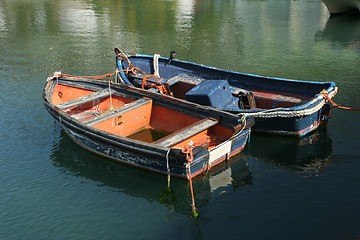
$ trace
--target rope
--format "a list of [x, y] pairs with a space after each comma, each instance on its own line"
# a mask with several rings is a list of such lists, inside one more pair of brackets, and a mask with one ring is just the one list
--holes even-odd
[[143, 74], [147, 74], [140, 69], [136, 67], [132, 67], [131, 69], [126, 69], [118, 70], [118, 69], [114, 72], [101, 75], [86, 76], [82, 76], [67, 74], [59, 72], [55, 72], [46, 80], [48, 81], [52, 79], [57, 79], [61, 77], [65, 77], [82, 78], [86, 78], [98, 80], [103, 79], [109, 77], [109, 80], [112, 81], [111, 76], [116, 74], [120, 72], [131, 72], [136, 75], [136, 72], [134, 71], [138, 71], [142, 73]]
[[[133, 66], [133, 65], [128, 58], [125, 53], [124, 53], [119, 49], [117, 47], [116, 51], [118, 55], [117, 56], [128, 62], [129, 67], [132, 69], [122, 70], [119, 71], [126, 71], [130, 72], [135, 75], [137, 75], [135, 71], [139, 71], [141, 74], [146, 75], [142, 80], [142, 89], [148, 89], [153, 88], [157, 89], [160, 93], [166, 95], [173, 96], [173, 93], [171, 92], [170, 85], [167, 83], [160, 84], [158, 83], [164, 79], [160, 77], [159, 72], [159, 67], [158, 62], [160, 55], [158, 54], [154, 54], [153, 62], [154, 70], [154, 74], [150, 75], [149, 75], [140, 69], [136, 67]], [[147, 79], [150, 77], [155, 77], [160, 78], [158, 81], [155, 85], [155, 83], [148, 83], [147, 85]]]
[[198, 217], [198, 213], [196, 211], [194, 196], [192, 181], [191, 172], [191, 164], [193, 160], [193, 158], [192, 149], [195, 147], [191, 139], [189, 144], [184, 146], [182, 150], [182, 152], [186, 154], [186, 158], [188, 162], [187, 166], [188, 168], [188, 176], [189, 180], [192, 199], [192, 205], [193, 215], [196, 219]]
[[167, 170], [168, 187], [169, 189], [170, 187], [170, 175], [169, 160], [168, 156], [169, 154], [171, 149], [169, 147], [169, 149], [166, 154], [166, 158]]
[[128, 57], [123, 51], [118, 48], [115, 48], [115, 53], [118, 55], [116, 56], [122, 59], [120, 60], [125, 60], [128, 64], [128, 68], [130, 68], [130, 70], [126, 69], [128, 70], [119, 70], [122, 71], [130, 71], [134, 74], [136, 74], [134, 70], [138, 70], [139, 71], [143, 74], [145, 74], [141, 69], [134, 67], [134, 66], [131, 62]]
[[[118, 80], [118, 73], [121, 72], [117, 69], [116, 68], [114, 81], [116, 83], [120, 82]], [[122, 79], [121, 81], [124, 83], [124, 82]]]
[[[159, 67], [158, 62], [160, 55], [158, 54], [154, 54], [153, 62], [154, 70], [154, 74], [148, 76], [145, 72], [138, 68], [133, 66], [127, 56], [119, 49], [118, 50], [118, 56], [123, 58], [124, 60], [128, 62], [128, 65], [132, 68], [129, 70], [125, 70], [130, 72], [135, 75], [137, 75], [136, 74], [135, 70], [140, 72], [142, 74], [147, 75], [143, 78], [142, 83], [142, 89], [148, 89], [153, 88], [157, 89], [160, 93], [166, 95], [173, 96], [173, 94], [170, 89], [170, 85], [167, 83], [160, 84], [158, 83], [164, 79], [160, 77], [159, 72]], [[148, 83], [147, 85], [147, 79], [150, 77], [155, 77], [160, 78], [158, 81], [155, 85], [155, 83]]]
[[110, 105], [109, 111], [110, 111], [114, 110], [113, 106], [112, 97], [110, 85], [110, 80], [109, 82], [109, 87], [110, 101], [111, 107]]
[[115, 48], [115, 53], [117, 53], [117, 57], [121, 58], [121, 60], [125, 60], [131, 68], [132, 66], [133, 68], [133, 65], [125, 53], [118, 48]]
[[153, 62], [154, 70], [154, 75], [158, 77], [160, 77], [159, 73], [159, 69], [158, 62], [160, 55], [158, 54], [154, 54]]
[[[48, 78], [47, 81], [51, 80], [52, 79], [57, 79], [62, 76], [65, 77], [82, 78], [86, 78], [98, 80], [103, 79], [109, 76], [109, 80], [112, 81], [111, 76], [120, 72], [130, 72], [136, 75], [135, 71], [139, 71], [142, 74], [147, 74], [140, 69], [136, 67], [132, 67], [131, 69], [116, 70], [115, 72], [102, 75], [92, 76], [80, 76], [68, 74], [60, 73], [62, 72], [57, 72], [53, 73], [53, 75]], [[170, 84], [166, 83], [159, 85], [159, 82], [163, 80], [163, 78], [160, 78], [156, 84], [155, 83], [151, 83], [147, 84], [147, 79], [150, 77], [159, 77], [155, 75], [148, 75], [143, 78], [142, 83], [142, 89], [145, 89], [154, 88], [159, 90], [159, 92], [165, 95], [173, 96], [173, 94], [170, 89]]]
[[173, 96], [173, 94], [170, 89], [170, 87], [168, 83], [166, 83], [159, 85], [159, 82], [163, 80], [163, 78], [160, 78], [156, 84], [154, 83], [147, 83], [147, 79], [151, 77], [159, 77], [155, 75], [148, 75], [144, 77], [142, 81], [142, 89], [147, 89], [154, 88], [158, 90], [159, 90], [160, 93], [166, 95]]
[[[265, 118], [286, 117], [288, 118], [293, 117], [298, 117], [310, 115], [318, 111], [324, 106], [326, 102], [326, 98], [323, 98], [320, 103], [316, 104], [317, 105], [309, 109], [303, 110], [289, 110], [285, 108], [279, 108], [271, 109], [253, 113], [248, 112], [247, 114], [255, 118]], [[333, 97], [336, 93], [336, 91], [334, 91], [329, 94], [329, 98]], [[319, 94], [318, 97], [323, 97], [323, 94]]]
[[57, 85], [59, 89], [58, 94], [59, 98], [61, 99], [63, 95], [61, 88], [58, 81], [60, 76], [61, 76], [61, 72], [54, 72], [53, 75], [52, 75], [47, 78], [47, 82], [51, 80], [56, 79], [56, 85]]
[[[149, 88], [151, 84], [152, 83], [148, 84], [147, 83], [147, 79], [151, 77], [158, 77], [155, 75], [149, 75], [145, 76], [142, 80], [142, 89], [145, 89], [145, 87]], [[161, 78], [159, 81], [162, 80]]]
[[139, 68], [135, 67], [133, 67], [129, 70], [119, 70], [121, 71], [125, 71], [133, 73], [135, 76], [136, 74], [135, 70], [136, 70], [143, 74], [147, 74]]
[[[117, 73], [115, 72], [112, 73], [104, 74], [105, 75], [89, 76], [80, 76], [72, 75], [68, 74], [60, 73], [60, 76], [71, 77], [81, 78], [85, 78], [98, 79], [96, 80], [107, 78], [105, 77], [109, 77], [109, 78], [111, 82], [111, 76]], [[127, 71], [129, 70], [124, 70]]]
[[360, 111], [360, 109], [355, 108], [345, 107], [339, 105], [332, 101], [332, 100], [329, 96], [328, 92], [325, 90], [324, 89], [321, 93], [334, 107], [347, 110]]

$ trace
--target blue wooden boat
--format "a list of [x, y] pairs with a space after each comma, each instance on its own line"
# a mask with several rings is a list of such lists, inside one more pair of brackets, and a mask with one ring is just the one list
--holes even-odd
[[230, 71], [176, 59], [170, 57], [168, 58], [138, 54], [134, 55], [128, 55], [116, 48], [117, 81], [133, 85], [137, 87], [147, 89], [152, 92], [160, 92], [172, 95], [177, 98], [211, 106], [242, 115], [246, 114], [254, 117], [256, 123], [252, 129], [256, 132], [294, 136], [301, 137], [315, 130], [322, 124], [327, 122], [330, 112], [330, 105], [323, 94], [331, 98], [337, 94], [337, 88], [334, 82], [317, 82], [293, 80], [269, 77]]
[[155, 95], [148, 91], [125, 85], [87, 78], [67, 76], [58, 72], [47, 79], [43, 93], [44, 104], [49, 113], [62, 125], [66, 133], [79, 145], [95, 153], [113, 160], [160, 173], [186, 178], [193, 178], [228, 159], [242, 150], [248, 140], [250, 129], [254, 122], [251, 117], [241, 117], [237, 115], [159, 94]]

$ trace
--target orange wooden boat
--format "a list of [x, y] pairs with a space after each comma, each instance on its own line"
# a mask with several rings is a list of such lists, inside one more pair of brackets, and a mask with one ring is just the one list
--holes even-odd
[[93, 152], [116, 161], [158, 172], [185, 178], [192, 178], [206, 171], [241, 151], [248, 140], [250, 128], [255, 122], [251, 117], [240, 116], [171, 97], [154, 93], [134, 87], [89, 78], [71, 77], [57, 73], [47, 79], [43, 94], [44, 105], [51, 115], [62, 124], [64, 130], [76, 143]]

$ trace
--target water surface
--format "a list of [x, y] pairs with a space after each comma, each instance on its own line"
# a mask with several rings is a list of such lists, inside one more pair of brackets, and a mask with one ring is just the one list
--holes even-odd
[[356, 239], [360, 234], [360, 153], [360, 113], [334, 109], [328, 127], [300, 140], [289, 138], [252, 135], [250, 143], [241, 154], [194, 183], [196, 207], [200, 216], [196, 222], [191, 216], [191, 201], [187, 181], [171, 178], [171, 192], [167, 188], [167, 180], [164, 176], [109, 162], [76, 146], [53, 120], [42, 105], [42, 90], [46, 77], [52, 72], [60, 70], [68, 74], [97, 75], [113, 72], [115, 68], [114, 48], [118, 47], [129, 53], [160, 54], [167, 57], [171, 50], [175, 50], [179, 59], [242, 72], [309, 81], [335, 81], [339, 89], [335, 102], [342, 105], [359, 108], [360, 66], [360, 19], [351, 17], [330, 18], [325, 6], [319, 0], [212, 1], [198, 0], [111, 1], [63, 0], [0, 0], [0, 151], [0, 239]]

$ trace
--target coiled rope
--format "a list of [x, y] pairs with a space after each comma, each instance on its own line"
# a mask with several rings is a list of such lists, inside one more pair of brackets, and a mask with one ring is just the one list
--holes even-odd
[[150, 77], [159, 77], [155, 75], [148, 75], [144, 77], [142, 81], [142, 89], [147, 89], [154, 88], [158, 90], [159, 90], [159, 92], [165, 95], [173, 96], [173, 94], [170, 89], [170, 87], [168, 83], [159, 84], [159, 82], [163, 80], [163, 78], [160, 78], [155, 85], [155, 83], [147, 83], [147, 79]]
[[[288, 118], [293, 117], [298, 117], [310, 115], [320, 110], [325, 104], [327, 100], [323, 95], [324, 94], [318, 94], [318, 96], [313, 100], [316, 101], [318, 97], [319, 98], [321, 97], [322, 98], [321, 102], [317, 104], [313, 107], [308, 109], [300, 110], [291, 110], [284, 108], [278, 108], [272, 109], [256, 112], [247, 112], [247, 114], [255, 118], [267, 118], [284, 117]], [[335, 95], [337, 91], [334, 91], [329, 94], [328, 95], [329, 99], [331, 99]]]

